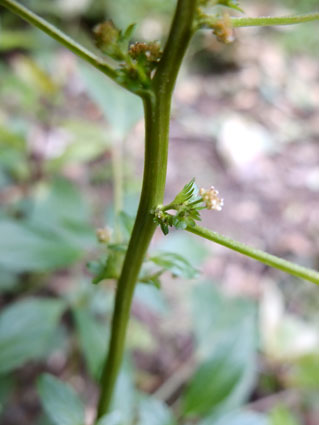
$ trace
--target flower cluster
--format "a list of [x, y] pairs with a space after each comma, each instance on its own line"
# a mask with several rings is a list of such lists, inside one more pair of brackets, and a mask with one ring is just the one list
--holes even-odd
[[219, 191], [214, 188], [216, 187], [212, 186], [211, 187], [208, 191], [203, 188], [200, 189], [199, 192], [207, 208], [207, 209], [221, 211], [224, 204], [224, 200], [223, 199], [219, 197]]
[[224, 13], [223, 17], [218, 20], [212, 27], [213, 33], [217, 38], [217, 40], [223, 43], [227, 44], [232, 43], [235, 39], [234, 35], [234, 31], [232, 27], [232, 25], [229, 14], [228, 13]]
[[[159, 225], [165, 235], [169, 233], [169, 227], [174, 227], [177, 229], [185, 229], [188, 227], [194, 227], [197, 221], [201, 221], [200, 210], [207, 209], [212, 210], [221, 211], [224, 201], [219, 196], [219, 192], [212, 186], [209, 190], [201, 189], [199, 191], [193, 178], [178, 194], [172, 202], [164, 206], [159, 204], [155, 209], [151, 211], [155, 223]], [[168, 212], [170, 211], [174, 211], [174, 213]]]
[[117, 28], [111, 20], [98, 24], [94, 29], [95, 42], [97, 47], [106, 55], [119, 63], [118, 74], [118, 82], [128, 85], [132, 88], [149, 88], [152, 72], [156, 67], [160, 60], [162, 53], [159, 43], [155, 41], [147, 43], [142, 42], [138, 42], [130, 44], [135, 25], [130, 25], [123, 31]]

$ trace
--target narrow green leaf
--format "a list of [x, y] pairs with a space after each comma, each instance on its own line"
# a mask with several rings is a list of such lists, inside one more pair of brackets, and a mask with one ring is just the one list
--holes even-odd
[[84, 406], [73, 388], [53, 376], [49, 374], [43, 374], [38, 381], [38, 392], [45, 411], [55, 425], [84, 425], [85, 420], [84, 415]]
[[4, 310], [0, 316], [0, 373], [6, 373], [22, 365], [29, 360], [42, 357], [46, 352], [48, 346], [56, 330], [58, 321], [64, 309], [65, 305], [62, 301], [53, 299], [41, 298], [37, 299], [29, 299], [17, 302]]
[[226, 7], [231, 8], [238, 11], [243, 12], [243, 8], [242, 10], [239, 5], [239, 1], [237, 0], [218, 0], [218, 4], [222, 5]]
[[193, 178], [190, 182], [185, 185], [181, 191], [177, 194], [175, 198], [171, 203], [171, 204], [175, 204], [179, 205], [184, 203], [188, 201], [194, 200], [196, 200], [192, 198], [195, 198], [198, 192], [198, 189], [195, 183], [195, 178]]

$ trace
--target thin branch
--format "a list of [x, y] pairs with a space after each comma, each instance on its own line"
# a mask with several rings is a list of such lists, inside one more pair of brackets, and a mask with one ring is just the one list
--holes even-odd
[[263, 26], [289, 25], [304, 23], [312, 21], [319, 20], [319, 13], [312, 13], [310, 14], [299, 15], [291, 16], [271, 17], [243, 18], [239, 17], [231, 18], [232, 26], [235, 27]]
[[214, 242], [254, 259], [262, 263], [297, 277], [301, 278], [319, 285], [319, 272], [295, 264], [260, 250], [255, 249], [242, 243], [233, 240], [203, 227], [197, 225], [193, 227], [188, 226], [186, 230], [192, 233]]
[[[264, 17], [230, 17], [231, 26], [235, 28], [241, 27], [260, 26], [275, 26], [290, 25], [309, 22], [319, 20], [319, 13], [309, 13], [311, 14], [296, 15], [292, 16]], [[199, 26], [203, 28], [211, 28], [215, 26], [221, 19], [214, 15], [203, 15], [200, 19]]]
[[116, 71], [111, 67], [101, 58], [77, 42], [50, 23], [21, 4], [17, 1], [13, 0], [0, 0], [0, 5], [8, 9], [29, 23], [35, 26], [67, 48], [81, 58], [89, 63], [112, 79], [116, 81]]

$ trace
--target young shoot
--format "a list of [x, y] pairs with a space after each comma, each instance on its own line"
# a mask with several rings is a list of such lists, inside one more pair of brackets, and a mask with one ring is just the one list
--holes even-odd
[[[199, 189], [195, 183], [194, 177], [189, 183], [185, 185], [172, 202], [164, 206], [163, 205], [159, 205], [152, 211], [154, 222], [160, 226], [162, 231], [166, 236], [169, 232], [169, 227], [174, 227], [177, 229], [185, 229], [188, 227], [194, 227], [197, 221], [201, 221], [200, 214], [200, 210], [206, 209], [211, 210], [221, 211], [225, 201], [219, 197], [219, 192], [212, 186], [207, 190], [203, 188]], [[175, 214], [170, 213], [169, 211], [175, 211]]]

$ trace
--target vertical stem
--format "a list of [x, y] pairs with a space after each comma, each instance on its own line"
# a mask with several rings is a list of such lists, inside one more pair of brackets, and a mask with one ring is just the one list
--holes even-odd
[[145, 153], [143, 183], [141, 197], [136, 219], [121, 273], [118, 283], [112, 322], [110, 345], [103, 369], [101, 381], [101, 392], [98, 407], [97, 417], [100, 418], [109, 411], [118, 373], [121, 365], [125, 343], [126, 331], [129, 319], [131, 305], [135, 287], [144, 258], [156, 227], [150, 211], [159, 204], [163, 202], [166, 178], [170, 113], [172, 93], [180, 66], [193, 32], [193, 24], [196, 2], [192, 0], [179, 0], [177, 6], [169, 37], [158, 70], [154, 79], [153, 90], [144, 97], [145, 129]]

